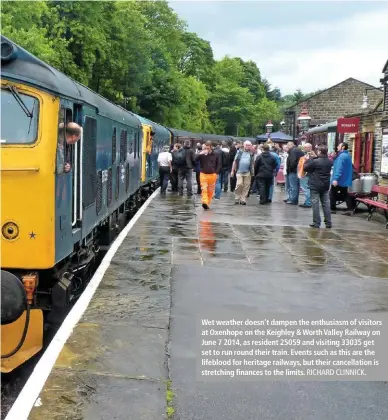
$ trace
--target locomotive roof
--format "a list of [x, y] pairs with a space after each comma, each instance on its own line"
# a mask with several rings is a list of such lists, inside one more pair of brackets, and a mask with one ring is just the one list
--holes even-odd
[[86, 103], [96, 108], [98, 114], [123, 123], [133, 126], [140, 127], [139, 120], [130, 112], [106, 99], [85, 86], [77, 82], [33, 55], [21, 47], [2, 35], [1, 38], [1, 61], [2, 65], [1, 74], [3, 78], [18, 82], [24, 82], [30, 85], [58, 95], [73, 99], [77, 102]]
[[150, 125], [155, 133], [158, 140], [164, 140], [162, 141], [168, 140], [169, 142], [170, 138], [170, 134], [171, 135], [169, 130], [163, 126], [137, 114], [134, 114], [139, 120], [142, 124], [146, 124]]

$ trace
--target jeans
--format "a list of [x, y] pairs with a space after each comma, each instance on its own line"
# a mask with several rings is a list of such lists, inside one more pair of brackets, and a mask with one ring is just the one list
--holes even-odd
[[221, 170], [219, 174], [218, 175], [215, 190], [215, 199], [219, 199], [221, 195], [222, 187], [224, 188], [224, 191], [227, 191], [228, 187], [229, 174], [229, 170], [227, 169], [225, 170]]
[[289, 173], [288, 176], [290, 190], [289, 191], [289, 199], [291, 203], [296, 205], [298, 204], [299, 196], [299, 192], [300, 186], [299, 179], [297, 175], [297, 173]]
[[170, 174], [171, 191], [173, 192], [177, 192], [178, 190], [178, 169], [174, 168]]
[[305, 195], [305, 200], [304, 205], [307, 206], [311, 206], [311, 202], [309, 181], [309, 177], [307, 176], [306, 176], [300, 179], [300, 186], [303, 191]]
[[270, 194], [271, 186], [273, 186], [273, 178], [256, 178], [257, 180], [257, 185], [260, 197], [260, 204], [267, 204], [270, 199]]
[[320, 191], [322, 192], [315, 191], [311, 191], [311, 198], [313, 213], [313, 223], [316, 227], [320, 227], [321, 223], [320, 208], [320, 202], [323, 210], [325, 224], [329, 227], [332, 225], [330, 208], [329, 191]]
[[285, 188], [286, 196], [286, 200], [289, 201], [290, 197], [290, 188], [288, 175], [285, 175]]
[[187, 187], [187, 195], [190, 196], [193, 194], [192, 191], [192, 169], [184, 168], [179, 168], [178, 173], [178, 193], [183, 196], [183, 184], [186, 179]]
[[275, 180], [276, 178], [274, 177], [272, 181], [272, 183], [270, 187], [268, 199], [271, 201], [272, 201], [273, 197], [274, 190], [276, 182]]
[[200, 173], [198, 170], [196, 173], [197, 190], [197, 194], [201, 194], [201, 190], [200, 177]]
[[161, 194], [165, 194], [168, 184], [169, 177], [170, 173], [170, 167], [168, 166], [161, 166], [160, 168], [159, 166], [159, 171], [161, 190]]

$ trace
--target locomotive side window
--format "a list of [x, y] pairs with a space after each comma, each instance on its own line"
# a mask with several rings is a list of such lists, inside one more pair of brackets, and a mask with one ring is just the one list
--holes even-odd
[[133, 136], [134, 150], [133, 149], [134, 154], [134, 158], [136, 158], [137, 152], [137, 140], [135, 136]]
[[114, 164], [116, 160], [116, 127], [113, 128], [112, 141], [112, 164]]
[[1, 89], [1, 144], [23, 144], [27, 145], [32, 144], [37, 140], [38, 130], [39, 104], [38, 99], [32, 96], [21, 93], [12, 86], [6, 89]]
[[127, 143], [128, 150], [127, 148], [128, 159], [129, 161], [129, 156], [132, 154], [133, 150], [132, 151], [133, 135], [133, 131], [130, 127], [128, 130]]
[[127, 157], [127, 141], [126, 143], [127, 134], [125, 130], [121, 130], [120, 137], [120, 161], [121, 163], [125, 162], [125, 161]]

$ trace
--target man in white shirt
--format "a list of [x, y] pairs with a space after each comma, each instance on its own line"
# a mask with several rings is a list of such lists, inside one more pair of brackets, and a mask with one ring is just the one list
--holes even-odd
[[160, 179], [161, 191], [161, 195], [164, 196], [166, 195], [166, 191], [170, 174], [172, 171], [172, 156], [170, 152], [169, 153], [170, 147], [167, 145], [163, 147], [163, 152], [159, 153], [157, 161], [158, 161]]

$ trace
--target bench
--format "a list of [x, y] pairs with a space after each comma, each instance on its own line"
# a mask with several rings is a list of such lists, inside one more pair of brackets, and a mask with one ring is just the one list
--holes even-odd
[[[368, 222], [371, 218], [374, 212], [378, 208], [384, 210], [384, 214], [386, 219], [386, 229], [388, 229], [388, 186], [380, 186], [376, 185], [372, 187], [371, 193], [374, 195], [370, 198], [363, 198], [357, 197], [356, 199], [357, 203], [361, 203], [365, 204], [368, 208], [369, 213], [367, 218]], [[378, 200], [378, 194], [384, 195], [385, 202]], [[356, 208], [352, 211], [354, 212]]]

